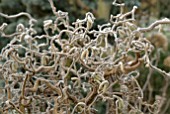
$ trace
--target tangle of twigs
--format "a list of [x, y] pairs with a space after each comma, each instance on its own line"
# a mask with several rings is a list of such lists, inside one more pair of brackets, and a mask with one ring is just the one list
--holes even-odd
[[[58, 114], [73, 114], [77, 113], [88, 114], [97, 114], [98, 110], [94, 108], [98, 102], [103, 102], [107, 105], [105, 114], [122, 114], [149, 113], [158, 114], [163, 104], [162, 98], [158, 98], [153, 105], [146, 101], [144, 101], [143, 90], [137, 80], [140, 76], [139, 68], [144, 65], [146, 69], [155, 70], [162, 74], [169, 80], [170, 74], [153, 65], [150, 55], [155, 47], [143, 36], [143, 32], [148, 32], [152, 30], [160, 24], [170, 24], [170, 19], [164, 19], [155, 22], [148, 27], [144, 28], [138, 27], [135, 23], [135, 12], [138, 7], [134, 7], [131, 12], [123, 13], [124, 4], [119, 4], [114, 1], [112, 4], [121, 9], [120, 14], [110, 17], [110, 21], [109, 23], [98, 26], [98, 30], [93, 30], [93, 23], [95, 22], [95, 18], [92, 13], [88, 12], [83, 20], [77, 19], [75, 23], [70, 24], [68, 14], [67, 12], [58, 11], [57, 12], [52, 0], [49, 0], [53, 12], [56, 17], [56, 20], [44, 20], [44, 28], [45, 34], [37, 35], [33, 25], [37, 21], [27, 13], [21, 13], [9, 16], [0, 12], [0, 16], [7, 18], [15, 18], [21, 16], [25, 16], [29, 18], [29, 26], [27, 27], [22, 24], [18, 24], [16, 28], [16, 32], [12, 34], [5, 34], [4, 29], [9, 26], [4, 22], [0, 27], [0, 34], [5, 38], [11, 38], [11, 41], [2, 50], [0, 55], [1, 59], [0, 70], [5, 84], [3, 96], [0, 97], [3, 113], [5, 114], [10, 111], [22, 114], [28, 113], [28, 114], [45, 112], [47, 114], [51, 113]], [[118, 89], [113, 88], [116, 85]], [[132, 54], [134, 57], [129, 58]], [[113, 44], [109, 42], [113, 40]]]

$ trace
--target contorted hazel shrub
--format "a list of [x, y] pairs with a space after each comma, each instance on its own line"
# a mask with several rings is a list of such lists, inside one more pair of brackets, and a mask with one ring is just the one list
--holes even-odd
[[[17, 25], [15, 34], [6, 34], [4, 31], [8, 24], [4, 23], [0, 26], [0, 32], [2, 37], [12, 39], [1, 51], [1, 63], [0, 67], [1, 77], [5, 83], [2, 96], [0, 97], [1, 111], [5, 114], [9, 112], [16, 112], [22, 114], [28, 113], [29, 114], [38, 114], [42, 113], [51, 114], [76, 114], [80, 113], [85, 114], [96, 114], [100, 113], [104, 114], [142, 114], [146, 113], [153, 114], [159, 114], [164, 103], [163, 97], [157, 96], [154, 102], [150, 103], [144, 100], [143, 90], [137, 80], [141, 75], [138, 69], [142, 66], [146, 69], [155, 70], [162, 74], [166, 78], [170, 79], [170, 73], [167, 73], [152, 64], [152, 58], [150, 56], [155, 47], [144, 36], [144, 32], [149, 32], [157, 26], [161, 24], [170, 24], [170, 19], [163, 19], [155, 22], [148, 27], [144, 28], [138, 27], [135, 23], [135, 12], [137, 8], [134, 6], [130, 12], [124, 13], [123, 10], [124, 4], [120, 4], [115, 1], [112, 4], [121, 9], [119, 14], [115, 16], [111, 15], [108, 23], [102, 25], [98, 25], [98, 29], [94, 31], [93, 26], [95, 22], [95, 18], [92, 13], [88, 12], [83, 20], [79, 19], [70, 24], [68, 14], [67, 12], [57, 11], [57, 13], [52, 0], [49, 0], [53, 12], [56, 17], [56, 20], [45, 20], [43, 24], [44, 28], [44, 34], [40, 35], [37, 35], [34, 25], [36, 23], [36, 19], [32, 18], [29, 14], [23, 12], [18, 14], [9, 16], [0, 12], [0, 16], [7, 18], [15, 18], [21, 16], [25, 16], [29, 18], [29, 26], [26, 26], [21, 23]], [[102, 104], [103, 103], [106, 108], [99, 112], [99, 108], [98, 104]]]

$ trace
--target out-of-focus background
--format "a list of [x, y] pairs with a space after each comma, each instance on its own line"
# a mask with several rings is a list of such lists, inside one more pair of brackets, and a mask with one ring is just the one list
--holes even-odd
[[[86, 12], [91, 12], [96, 16], [95, 24], [93, 28], [97, 28], [97, 25], [103, 24], [109, 21], [110, 14], [115, 15], [119, 13], [119, 8], [112, 5], [113, 0], [53, 0], [55, 5], [58, 10], [64, 11], [69, 13], [70, 23], [75, 21], [77, 19], [84, 19]], [[50, 6], [48, 0], [0, 0], [0, 12], [10, 15], [15, 14], [22, 12], [26, 12], [30, 13], [33, 17], [37, 19], [38, 21], [35, 26], [39, 34], [44, 33], [42, 28], [44, 20], [51, 19], [55, 19]], [[166, 18], [164, 17], [170, 18], [170, 0], [116, 0], [121, 3], [124, 2], [126, 5], [124, 12], [129, 11], [133, 8], [134, 5], [138, 7], [136, 14], [136, 22], [139, 26], [143, 27], [147, 27], [153, 22], [159, 19]], [[146, 81], [148, 77], [148, 69], [141, 68], [142, 73], [139, 79], [138, 79], [140, 84], [144, 91], [145, 100], [151, 103], [155, 100], [155, 98], [162, 94], [163, 90], [166, 89], [164, 96], [167, 103], [163, 109], [165, 114], [170, 114], [170, 87], [166, 79], [161, 76], [158, 72], [153, 72], [149, 80], [150, 84], [144, 87]], [[164, 34], [159, 35], [155, 35], [156, 30], [146, 35], [151, 41], [155, 47], [155, 51], [161, 50], [160, 53], [160, 58], [158, 61], [158, 67], [168, 72], [170, 72], [170, 25], [163, 25], [161, 32]], [[22, 23], [28, 26], [28, 21], [25, 17], [10, 19], [6, 19], [0, 16], [0, 26], [3, 22], [10, 24], [5, 31], [9, 34], [14, 32], [17, 24]], [[4, 38], [0, 36], [0, 52], [4, 46], [6, 46], [10, 39]], [[165, 38], [165, 42], [160, 42], [161, 37]], [[0, 79], [0, 89], [4, 84]], [[98, 112], [102, 112], [102, 107]], [[164, 84], [167, 84], [166, 88], [165, 88]], [[165, 46], [167, 42], [169, 45]], [[155, 39], [154, 41], [151, 39]], [[101, 105], [103, 104], [98, 104]]]
[[[85, 17], [85, 13], [90, 12], [91, 12], [95, 15], [96, 19], [95, 21], [95, 25], [105, 23], [109, 20], [110, 14], [117, 15], [115, 14], [119, 13], [119, 8], [112, 5], [113, 0], [53, 0], [57, 9], [62, 11], [69, 12], [70, 22], [74, 22], [77, 18], [81, 19]], [[27, 12], [31, 14], [34, 18], [38, 19], [37, 28], [37, 29], [41, 34], [43, 32], [41, 27], [43, 22], [43, 20], [51, 19], [55, 19], [55, 17], [52, 12], [51, 8], [48, 2], [48, 0], [0, 0], [0, 12], [10, 15], [19, 13], [20, 12]], [[152, 22], [158, 19], [164, 18], [165, 17], [170, 18], [170, 6], [169, 8], [170, 1], [168, 0], [116, 0], [121, 3], [124, 2], [126, 5], [125, 12], [131, 10], [134, 5], [138, 7], [138, 9], [136, 13], [136, 17], [138, 25], [143, 27], [148, 25]], [[7, 33], [11, 33], [15, 31], [15, 28], [18, 23], [24, 23], [26, 26], [29, 22], [23, 17], [24, 18], [7, 19], [0, 17], [0, 23], [1, 25], [4, 21], [5, 22], [9, 24], [9, 26], [6, 30]], [[1, 51], [2, 47], [6, 45], [6, 43], [10, 40], [6, 39], [3, 39], [3, 41], [1, 37], [0, 48]]]

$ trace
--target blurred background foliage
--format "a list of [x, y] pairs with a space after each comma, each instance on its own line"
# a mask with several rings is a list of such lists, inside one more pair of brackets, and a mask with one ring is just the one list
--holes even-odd
[[[94, 30], [98, 25], [109, 22], [110, 13], [111, 14], [115, 15], [119, 13], [119, 8], [112, 5], [113, 0], [53, 0], [55, 5], [57, 9], [66, 12], [70, 13], [69, 14], [70, 23], [76, 20], [77, 19], [82, 19], [85, 17], [85, 13], [87, 12], [91, 12], [95, 15], [96, 19], [95, 21]], [[38, 33], [38, 34], [42, 34], [43, 32], [42, 25], [43, 27], [43, 21], [49, 19], [55, 19], [55, 16], [53, 14], [50, 6], [48, 0], [0, 0], [0, 12], [10, 15], [15, 14], [22, 12], [27, 12], [31, 14], [34, 18], [38, 20], [38, 24], [37, 22], [35, 26]], [[170, 0], [118, 0], [121, 4], [123, 1], [126, 5], [125, 11], [130, 11], [134, 5], [138, 6], [138, 9], [136, 13], [136, 17], [138, 25], [144, 27], [148, 26], [148, 25], [154, 21], [165, 17], [170, 18]], [[154, 101], [156, 95], [161, 95], [162, 90], [160, 89], [164, 86], [163, 85], [166, 80], [165, 80], [159, 73], [155, 72], [151, 75], [153, 75], [150, 80], [153, 93], [149, 96], [147, 92], [149, 89], [144, 90], [145, 96], [145, 97], [146, 102], [150, 96], [151, 98], [152, 97], [150, 102], [153, 103], [153, 99]], [[28, 25], [28, 20], [24, 17], [12, 19], [6, 19], [2, 17], [0, 17], [0, 24], [1, 26], [4, 22], [9, 24], [9, 25], [6, 30], [5, 30], [7, 34], [13, 33], [15, 30], [17, 24], [22, 23], [25, 25]], [[170, 63], [170, 60], [165, 61], [165, 60], [169, 55], [170, 57], [170, 45], [165, 49], [167, 50], [161, 49], [164, 50], [160, 52], [160, 59], [158, 62], [158, 67], [169, 72], [170, 70], [170, 66], [168, 62]], [[141, 78], [139, 78], [139, 83], [143, 86], [147, 78], [148, 70], [145, 68], [141, 68]], [[166, 38], [169, 43], [170, 44], [170, 27], [169, 25], [164, 25], [162, 31], [165, 35], [164, 37]], [[4, 38], [0, 36], [0, 52], [4, 45], [5, 47], [10, 40], [11, 39]], [[170, 88], [167, 92], [166, 98], [170, 97]], [[150, 33], [145, 36], [149, 37], [153, 37], [152, 34], [154, 33]], [[166, 113], [170, 113], [170, 108], [169, 108]], [[99, 111], [101, 112], [105, 110], [101, 108]], [[98, 105], [100, 105], [104, 107], [103, 103]], [[2, 86], [2, 82], [1, 80], [1, 84]]]
[[[88, 12], [92, 12], [95, 16], [97, 19], [95, 23], [97, 24], [101, 24], [107, 22], [109, 18], [110, 14], [115, 14], [119, 13], [119, 8], [112, 6], [112, 1], [114, 0], [54, 0], [57, 10], [61, 10], [67, 12], [69, 12], [70, 22], [74, 21], [78, 18], [84, 18], [85, 13]], [[55, 18], [53, 14], [52, 13], [51, 8], [48, 2], [48, 0], [0, 0], [0, 12], [2, 12], [9, 15], [16, 14], [20, 12], [27, 12], [31, 14], [34, 18], [38, 19], [38, 21], [37, 26], [38, 24], [37, 30], [41, 33], [43, 32], [41, 27], [43, 22], [43, 20], [49, 19], [53, 19]], [[138, 6], [139, 8], [137, 12], [137, 16], [138, 20], [143, 21], [148, 21], [139, 24], [149, 24], [150, 22], [149, 20], [151, 17], [154, 18], [170, 17], [169, 12], [170, 12], [170, 8], [168, 5], [170, 2], [169, 0], [119, 0], [119, 2], [124, 2], [126, 5], [125, 11], [127, 11], [131, 10], [134, 5]], [[4, 21], [5, 22], [9, 24], [9, 26], [6, 31], [8, 33], [12, 33], [15, 29], [15, 28], [18, 23], [22, 23], [27, 24], [27, 21], [23, 18], [19, 18], [7, 20], [4, 18], [0, 17], [0, 23], [1, 25]], [[0, 50], [6, 43], [4, 40], [3, 44], [1, 41], [1, 46]]]
[[[96, 18], [95, 25], [105, 23], [109, 20], [109, 18], [110, 14], [117, 15], [115, 14], [119, 13], [119, 8], [112, 6], [112, 4], [113, 0], [54, 0], [55, 5], [57, 8], [57, 10], [61, 10], [67, 12], [69, 12], [70, 22], [70, 23], [74, 21], [78, 18], [82, 19], [83, 18], [84, 18], [86, 12], [92, 12], [95, 16]], [[36, 28], [40, 35], [43, 31], [42, 30], [42, 26], [43, 20], [51, 19], [55, 19], [55, 17], [52, 13], [51, 8], [48, 2], [48, 0], [0, 0], [0, 12], [10, 15], [19, 13], [20, 12], [26, 12], [30, 13], [33, 17], [37, 19], [38, 21]], [[139, 26], [146, 26], [153, 21], [157, 19], [159, 19], [163, 17], [167, 17], [170, 18], [169, 11], [170, 13], [170, 6], [169, 8], [170, 1], [168, 0], [118, 0], [120, 3], [123, 2], [126, 4], [125, 12], [131, 10], [134, 5], [138, 6], [139, 8], [136, 17], [139, 23]], [[4, 22], [8, 23], [9, 25], [7, 29], [6, 30], [7, 33], [11, 33], [15, 31], [15, 28], [18, 23], [22, 23], [26, 25], [27, 25], [28, 21], [26, 21], [26, 18], [7, 19], [0, 17], [0, 25]], [[6, 45], [9, 40], [7, 39], [2, 39], [4, 40], [0, 42], [0, 49], [1, 51], [2, 47]]]

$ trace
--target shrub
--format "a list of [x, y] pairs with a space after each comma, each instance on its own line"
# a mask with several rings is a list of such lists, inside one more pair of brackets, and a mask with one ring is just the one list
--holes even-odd
[[[149, 78], [154, 70], [163, 75], [166, 80], [169, 80], [170, 74], [157, 67], [154, 61], [157, 61], [157, 55], [155, 58], [154, 47], [149, 40], [145, 37], [144, 33], [152, 31], [157, 26], [163, 24], [169, 24], [170, 20], [166, 18], [152, 23], [149, 27], [143, 28], [138, 27], [135, 21], [135, 12], [137, 8], [135, 5], [131, 11], [124, 13], [123, 10], [124, 4], [120, 4], [115, 1], [112, 4], [120, 8], [120, 13], [115, 16], [111, 15], [109, 23], [99, 25], [97, 30], [93, 29], [95, 18], [91, 12], [86, 13], [84, 20], [78, 19], [74, 22], [70, 24], [68, 14], [69, 13], [58, 10], [57, 12], [52, 0], [49, 0], [53, 12], [57, 19], [53, 20], [45, 20], [43, 24], [44, 34], [38, 35], [34, 25], [38, 22], [29, 14], [24, 12], [8, 16], [0, 12], [0, 16], [10, 19], [11, 18], [17, 18], [21, 16], [26, 16], [29, 20], [29, 25], [26, 26], [21, 23], [17, 25], [16, 30], [13, 34], [6, 34], [4, 31], [8, 25], [7, 23], [3, 23], [0, 27], [1, 36], [5, 38], [11, 38], [11, 41], [1, 50], [1, 63], [0, 67], [1, 77], [4, 81], [5, 85], [2, 91], [2, 95], [0, 99], [2, 107], [2, 113], [15, 112], [22, 114], [27, 113], [50, 113], [59, 114], [68, 113], [66, 114], [84, 113], [91, 114], [89, 113], [124, 114], [151, 113], [156, 114], [160, 113], [162, 108], [166, 104], [164, 94], [166, 94], [168, 83], [165, 84], [162, 96], [156, 96], [155, 101], [145, 101], [144, 96], [144, 90], [137, 80], [143, 76], [140, 72], [141, 67], [150, 72]], [[144, 88], [148, 83], [149, 79], [147, 79]]]

